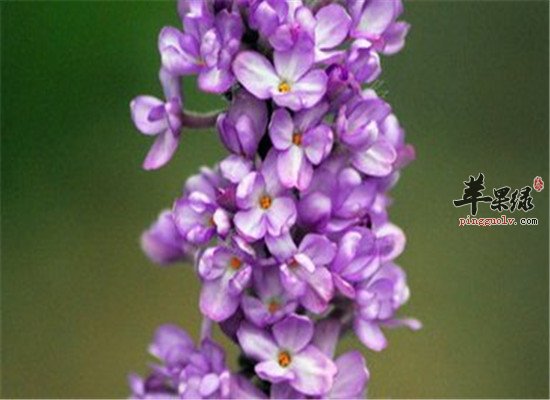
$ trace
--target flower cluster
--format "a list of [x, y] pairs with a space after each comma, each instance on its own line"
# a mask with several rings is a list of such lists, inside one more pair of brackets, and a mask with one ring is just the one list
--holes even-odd
[[[397, 182], [401, 168], [414, 158], [414, 149], [405, 143], [403, 131], [389, 104], [369, 86], [381, 73], [380, 56], [396, 53], [403, 47], [409, 24], [397, 20], [403, 10], [400, 0], [303, 1], [299, 0], [182, 0], [177, 5], [184, 29], [167, 27], [161, 30], [158, 45], [162, 62], [160, 77], [166, 100], [141, 95], [131, 102], [132, 119], [140, 132], [157, 137], [143, 164], [146, 170], [164, 166], [175, 153], [183, 130], [214, 126], [230, 155], [212, 168], [204, 167], [185, 183], [182, 194], [141, 237], [142, 248], [152, 261], [164, 265], [180, 261], [192, 261], [202, 284], [199, 304], [204, 321], [198, 348], [184, 331], [170, 324], [159, 328], [149, 352], [160, 361], [145, 379], [131, 374], [130, 385], [134, 398], [354, 398], [365, 396], [369, 375], [363, 355], [357, 350], [335, 357], [337, 343], [343, 334], [351, 330], [368, 349], [380, 352], [387, 344], [383, 329], [404, 326], [418, 330], [420, 322], [395, 315], [410, 296], [404, 271], [394, 262], [406, 246], [404, 232], [388, 220], [389, 191]], [[186, 75], [195, 75], [201, 91], [222, 94], [229, 100], [226, 111], [202, 116], [185, 109], [179, 80]], [[223, 351], [212, 339], [212, 326], [216, 323], [241, 348], [240, 371], [230, 372], [226, 366]]]

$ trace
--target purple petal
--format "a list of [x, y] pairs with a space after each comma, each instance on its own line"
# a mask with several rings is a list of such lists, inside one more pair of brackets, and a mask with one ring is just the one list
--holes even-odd
[[200, 383], [199, 392], [203, 397], [207, 397], [213, 394], [220, 386], [220, 380], [217, 374], [212, 373], [205, 375], [202, 379]]
[[225, 320], [234, 314], [239, 304], [239, 297], [233, 296], [229, 293], [229, 278], [227, 273], [220, 279], [209, 281], [204, 281], [200, 296], [200, 309], [202, 313], [212, 320], [217, 322]]
[[296, 375], [295, 379], [289, 383], [297, 390], [307, 395], [314, 396], [319, 396], [329, 391], [333, 384], [333, 380], [337, 370], [336, 365], [325, 355], [315, 347], [310, 345], [308, 346], [298, 354], [294, 355], [291, 366]]
[[302, 145], [304, 148], [307, 158], [312, 164], [317, 165], [328, 156], [332, 149], [333, 143], [333, 133], [329, 126], [322, 124], [306, 132], [302, 139]]
[[390, 261], [398, 257], [404, 250], [406, 242], [405, 234], [400, 228], [395, 225], [390, 223], [386, 223], [376, 230], [376, 237], [377, 235], [379, 253], [381, 258], [381, 262]]
[[213, 247], [206, 249], [200, 258], [197, 269], [200, 277], [206, 280], [217, 280], [222, 276], [228, 267], [232, 256], [232, 254], [226, 247]]
[[266, 211], [267, 227], [268, 233], [272, 236], [279, 236], [283, 233], [287, 232], [295, 223], [297, 214], [294, 201], [288, 197], [280, 197], [272, 200], [271, 207]]
[[269, 314], [263, 302], [257, 298], [249, 295], [244, 295], [241, 301], [241, 307], [247, 319], [252, 322], [257, 326], [264, 327], [269, 316]]
[[289, 91], [291, 92], [286, 93], [274, 92], [273, 95], [273, 101], [279, 106], [288, 108], [293, 111], [298, 111], [305, 107], [303, 107], [301, 99], [298, 93], [293, 90]]
[[298, 265], [308, 272], [309, 273], [313, 273], [315, 270], [316, 266], [310, 258], [310, 257], [305, 254], [299, 253], [298, 253], [293, 256], [293, 260], [298, 263]]
[[254, 207], [246, 211], [239, 211], [234, 217], [234, 224], [239, 234], [248, 241], [255, 241], [264, 237], [268, 229], [268, 223], [266, 213], [258, 207]]
[[306, 159], [302, 148], [293, 144], [292, 146], [282, 152], [278, 155], [277, 166], [278, 175], [281, 182], [285, 187], [290, 188], [295, 187], [301, 190], [307, 189], [311, 181], [313, 171], [310, 165]]
[[333, 319], [325, 319], [320, 321], [316, 324], [314, 337], [313, 340], [313, 344], [326, 355], [330, 358], [333, 358], [340, 335], [341, 329], [341, 325], [340, 321]]
[[397, 328], [404, 327], [410, 329], [414, 331], [419, 330], [423, 327], [422, 322], [416, 319], [412, 318], [397, 318], [393, 319], [387, 320], [381, 323], [384, 327], [393, 328]]
[[390, 25], [396, 17], [396, 1], [380, 0], [371, 0], [366, 5], [361, 15], [357, 26], [352, 34], [356, 37], [375, 37], [381, 35]]
[[169, 72], [164, 68], [160, 68], [159, 73], [159, 79], [162, 85], [164, 94], [166, 99], [182, 98], [181, 88], [180, 81], [179, 77]]
[[187, 333], [176, 325], [167, 324], [161, 326], [156, 330], [152, 344], [149, 347], [149, 353], [161, 360], [166, 360], [172, 349], [176, 347], [190, 351], [195, 347], [192, 340]]
[[233, 84], [235, 83], [235, 79], [233, 75], [229, 70], [217, 67], [213, 67], [202, 71], [201, 72], [198, 77], [198, 82], [199, 88], [206, 92], [219, 94], [224, 92], [230, 89]]
[[303, 110], [299, 112], [294, 115], [294, 122], [296, 127], [299, 132], [304, 133], [310, 129], [315, 127], [321, 123], [329, 110], [329, 106], [327, 102], [322, 102], [311, 108]]
[[[164, 117], [164, 103], [160, 100], [151, 96], [137, 96], [130, 104], [132, 119], [137, 129], [141, 132], [147, 135], [156, 135], [168, 128], [167, 123]], [[160, 118], [151, 118], [151, 114], [153, 110], [160, 110], [161, 110]]]
[[333, 386], [327, 397], [331, 399], [342, 399], [363, 398], [366, 384], [369, 379], [369, 373], [364, 359], [360, 352], [356, 351], [350, 351], [337, 358], [335, 362], [338, 369], [338, 372], [335, 377]]
[[186, 75], [196, 73], [200, 71], [200, 63], [199, 46], [196, 40], [191, 35], [183, 33], [172, 27], [165, 27], [160, 32], [158, 41], [158, 45], [162, 60], [162, 64], [166, 70], [173, 74], [180, 75]]
[[266, 395], [250, 382], [250, 380], [241, 375], [231, 374], [230, 391], [230, 397], [234, 399], [265, 399]]
[[239, 183], [251, 172], [253, 165], [251, 161], [242, 157], [235, 155], [230, 155], [220, 162], [220, 170], [224, 178], [235, 184]]
[[291, 90], [294, 90], [293, 84], [301, 78], [310, 68], [313, 63], [313, 57], [314, 55], [312, 49], [305, 48], [302, 46], [296, 45], [292, 50], [281, 52], [275, 51], [273, 56], [275, 69], [280, 79], [289, 83], [291, 87]]
[[308, 234], [303, 239], [299, 247], [299, 251], [307, 254], [314, 264], [318, 266], [329, 264], [333, 259], [336, 253], [336, 245], [329, 240], [326, 236], [315, 234]]
[[407, 35], [410, 28], [409, 24], [405, 22], [395, 22], [385, 31], [383, 37], [384, 37], [385, 45], [383, 50], [383, 54], [387, 55], [391, 55], [396, 53], [400, 51], [403, 47], [405, 43], [405, 39]]
[[317, 24], [315, 28], [315, 33], [316, 47], [323, 49], [331, 49], [339, 45], [346, 39], [351, 23], [351, 19], [350, 17], [342, 6], [335, 4], [331, 4], [320, 9], [316, 15]]
[[251, 277], [252, 271], [252, 267], [248, 266], [240, 269], [230, 280], [229, 283], [229, 293], [233, 296], [237, 296], [241, 294], [248, 285]]
[[271, 359], [275, 359], [278, 353], [278, 348], [272, 337], [263, 330], [257, 328], [246, 322], [243, 322], [237, 332], [237, 336], [239, 343], [245, 354], [259, 361], [263, 361]]
[[292, 388], [288, 383], [281, 383], [277, 384], [272, 384], [270, 392], [271, 399], [306, 399], [306, 396]]
[[273, 197], [277, 197], [288, 193], [288, 190], [282, 185], [278, 176], [277, 166], [278, 152], [277, 150], [272, 148], [268, 153], [260, 168], [262, 177], [263, 177], [266, 185], [266, 192]]
[[143, 163], [143, 168], [146, 170], [152, 170], [160, 168], [170, 161], [176, 150], [179, 144], [179, 136], [175, 136], [169, 129], [158, 135], [153, 145], [149, 151]]
[[271, 382], [276, 383], [287, 381], [295, 378], [295, 373], [291, 369], [282, 367], [279, 364], [276, 360], [268, 360], [260, 363], [255, 366], [255, 371], [258, 376], [262, 379], [267, 380]]
[[[300, 99], [301, 108], [310, 108], [317, 104], [322, 98], [326, 92], [327, 76], [322, 70], [315, 70], [309, 72], [293, 85], [292, 89]], [[299, 109], [293, 108], [294, 112]]]
[[258, 208], [259, 201], [265, 189], [265, 181], [263, 175], [256, 172], [252, 172], [243, 178], [237, 187], [236, 196], [237, 206], [242, 209]]
[[299, 277], [291, 270], [287, 264], [282, 264], [280, 267], [280, 272], [281, 282], [283, 286], [288, 293], [292, 298], [297, 298], [301, 296], [306, 292], [307, 286], [304, 280]]
[[321, 193], [315, 192], [303, 198], [302, 198], [298, 204], [298, 210], [301, 223], [309, 227], [316, 226], [321, 228], [325, 225], [329, 218], [331, 213], [332, 203], [330, 198]]
[[289, 112], [285, 109], [280, 108], [273, 113], [269, 127], [269, 135], [274, 147], [279, 150], [286, 150], [292, 146], [292, 142], [294, 130], [294, 124]]
[[296, 252], [297, 248], [291, 236], [288, 232], [276, 237], [268, 235], [265, 240], [270, 253], [274, 255], [278, 260], [282, 262], [287, 260], [293, 256]]
[[245, 51], [238, 54], [233, 63], [233, 72], [239, 82], [250, 92], [260, 99], [266, 99], [270, 97], [273, 90], [276, 90], [280, 80], [268, 59], [258, 53], [250, 51]]
[[336, 274], [333, 274], [333, 281], [336, 288], [340, 293], [346, 297], [351, 299], [355, 298], [356, 293], [354, 288], [352, 284], [349, 283]]
[[387, 341], [383, 333], [378, 324], [361, 318], [355, 318], [354, 325], [354, 330], [361, 342], [366, 346], [372, 350], [376, 351], [380, 351], [387, 347]]
[[397, 154], [393, 146], [385, 140], [381, 139], [371, 146], [368, 150], [355, 153], [353, 155], [352, 164], [362, 172], [368, 175], [379, 177], [384, 177], [391, 173], [393, 169], [393, 164], [397, 157]]
[[328, 305], [334, 294], [334, 287], [331, 274], [326, 267], [317, 267], [313, 273], [307, 275], [308, 288], [305, 293], [305, 294], [300, 300], [302, 305], [307, 309], [317, 314], [320, 314], [327, 310]]
[[287, 317], [274, 325], [272, 329], [275, 340], [280, 348], [288, 350], [292, 353], [300, 352], [312, 339], [314, 332], [314, 326], [310, 319], [304, 316], [294, 314]]
[[186, 250], [191, 250], [190, 245], [185, 242], [178, 231], [175, 225], [171, 210], [166, 210], [161, 213], [158, 218], [152, 226], [141, 235], [141, 247], [150, 259], [159, 264], [168, 264], [183, 259], [186, 255]]

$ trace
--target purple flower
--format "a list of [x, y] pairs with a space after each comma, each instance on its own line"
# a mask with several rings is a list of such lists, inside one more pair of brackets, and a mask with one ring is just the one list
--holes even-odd
[[314, 47], [315, 28], [316, 22], [312, 13], [308, 7], [302, 6], [299, 1], [296, 2], [289, 2], [289, 11], [285, 22], [277, 27], [273, 33], [268, 38], [270, 43], [276, 51], [287, 51], [292, 49], [297, 43], [301, 43], [309, 49]]
[[252, 272], [252, 268], [248, 261], [249, 256], [242, 251], [237, 251], [226, 247], [218, 246], [209, 248], [204, 252], [199, 261], [198, 268], [199, 274], [203, 280], [203, 285], [200, 297], [200, 306], [201, 312], [209, 318], [215, 321], [222, 321], [230, 317], [236, 310], [240, 302], [242, 292], [248, 286]]
[[269, 132], [274, 148], [278, 150], [277, 163], [278, 176], [284, 186], [290, 188], [295, 187], [303, 191], [309, 186], [313, 173], [313, 165], [317, 165], [326, 158], [332, 149], [333, 137], [332, 131], [328, 125], [321, 122], [329, 107], [326, 103], [321, 103], [315, 107], [307, 110], [303, 110], [296, 114], [293, 119], [288, 111], [284, 109], [279, 109], [274, 112], [269, 127]]
[[[357, 399], [365, 397], [365, 388], [369, 379], [369, 373], [364, 359], [360, 352], [355, 350], [346, 353], [336, 358], [335, 363], [338, 371], [334, 377], [334, 382], [331, 389], [322, 395], [322, 399]], [[334, 358], [334, 352], [339, 338], [341, 325], [338, 321], [327, 319], [319, 322], [315, 328], [315, 334], [313, 338], [313, 344], [330, 358]], [[271, 399], [305, 399], [306, 397], [292, 388], [288, 383], [279, 383], [271, 385]]]
[[237, 334], [239, 343], [247, 355], [259, 361], [254, 368], [259, 377], [274, 383], [286, 382], [293, 388], [306, 395], [317, 396], [327, 392], [332, 386], [334, 377], [337, 372], [336, 366], [331, 359], [310, 343], [313, 337], [314, 331], [313, 323], [306, 316], [300, 316], [293, 314], [272, 326], [272, 335], [245, 322], [242, 324]]
[[312, 107], [321, 100], [326, 91], [327, 76], [321, 69], [312, 69], [314, 57], [313, 51], [298, 44], [292, 50], [283, 52], [274, 52], [274, 65], [264, 56], [256, 52], [250, 51], [245, 51], [238, 54], [233, 63], [233, 71], [238, 81], [250, 92], [258, 98], [263, 100], [271, 98], [278, 106], [287, 107], [294, 111]]
[[268, 37], [272, 35], [280, 24], [284, 22], [289, 12], [289, 7], [295, 6], [297, 2], [292, 2], [277, 0], [250, 0], [250, 12], [249, 23], [252, 28], [259, 31], [264, 37]]
[[198, 74], [198, 84], [201, 89], [207, 92], [222, 93], [228, 90], [235, 81], [231, 69], [231, 63], [240, 46], [240, 42], [243, 32], [243, 26], [240, 16], [236, 13], [223, 10], [213, 18], [208, 15], [186, 18], [186, 28], [187, 32], [183, 33], [175, 28], [166, 27], [160, 32], [158, 44], [163, 66], [174, 75], [181, 75]]
[[319, 10], [315, 16], [316, 22], [314, 34], [315, 36], [315, 62], [326, 62], [340, 56], [344, 52], [340, 50], [334, 50], [346, 40], [351, 23], [351, 19], [343, 7], [337, 4], [329, 4]]
[[193, 251], [193, 246], [180, 235], [174, 223], [172, 214], [170, 210], [164, 210], [159, 216], [152, 226], [141, 235], [141, 245], [142, 249], [153, 262], [163, 265], [168, 264], [185, 259], [191, 255]]
[[414, 330], [419, 329], [421, 325], [418, 321], [410, 319], [398, 320], [394, 319], [395, 311], [409, 299], [409, 289], [406, 283], [406, 277], [404, 271], [396, 265], [389, 263], [383, 266], [379, 271], [368, 280], [358, 285], [356, 296], [356, 310], [354, 324], [354, 330], [361, 341], [369, 348], [376, 351], [382, 351], [387, 345], [387, 341], [381, 329], [381, 325], [386, 325], [391, 327], [406, 326]]
[[143, 399], [166, 398], [198, 399], [215, 398], [229, 398], [230, 392], [230, 374], [225, 364], [225, 355], [222, 349], [208, 338], [202, 341], [200, 348], [196, 348], [187, 333], [174, 325], [163, 325], [157, 329], [153, 342], [149, 348], [149, 352], [163, 363], [160, 365], [153, 365], [153, 370], [147, 379], [143, 379], [134, 374], [130, 374], [129, 381], [133, 397]]
[[377, 52], [372, 47], [370, 42], [364, 39], [359, 39], [354, 41], [350, 48], [345, 64], [348, 69], [354, 76], [357, 81], [363, 83], [370, 83], [376, 80], [380, 75], [382, 71], [381, 69], [380, 58]]
[[397, 158], [396, 150], [389, 140], [381, 133], [380, 126], [391, 110], [388, 104], [378, 98], [374, 93], [368, 92], [361, 98], [354, 98], [341, 108], [338, 115], [336, 131], [340, 141], [351, 150], [351, 163], [360, 171], [370, 176], [383, 177], [389, 175], [393, 170], [393, 164]]
[[241, 303], [242, 309], [247, 319], [260, 327], [273, 324], [296, 310], [297, 302], [289, 297], [280, 281], [278, 268], [266, 267], [254, 271], [253, 283], [257, 296], [249, 295], [244, 295]]
[[342, 65], [338, 64], [332, 64], [327, 68], [326, 72], [328, 76], [327, 91], [326, 95], [332, 110], [337, 110], [345, 103], [360, 93], [361, 87], [349, 69]]
[[[333, 399], [352, 399], [365, 397], [365, 388], [369, 378], [369, 373], [364, 358], [359, 351], [354, 350], [343, 354], [336, 358], [335, 363], [338, 369], [333, 385], [330, 391], [324, 394], [322, 398]], [[341, 332], [341, 324], [337, 321], [329, 319], [321, 321], [317, 324], [313, 341], [315, 345], [329, 357], [334, 358], [335, 351]]]
[[406, 22], [395, 22], [403, 11], [403, 6], [401, 0], [376, 0], [362, 1], [348, 0], [350, 6], [350, 10], [354, 22], [351, 32], [352, 37], [365, 39], [369, 41], [374, 49], [388, 55], [396, 53], [403, 47], [406, 36], [410, 27]]
[[336, 250], [336, 246], [324, 236], [315, 234], [308, 234], [302, 240], [299, 247], [295, 245], [291, 237], [287, 235], [274, 238], [268, 236], [266, 243], [270, 251], [281, 263], [279, 267], [282, 284], [291, 297], [298, 298], [306, 309], [316, 313], [321, 313], [325, 311], [334, 293], [334, 289], [331, 274], [326, 266], [333, 260]]
[[303, 195], [298, 206], [300, 223], [318, 232], [340, 232], [359, 222], [368, 212], [376, 197], [376, 183], [363, 177], [357, 170], [347, 165], [348, 161], [345, 156], [337, 156], [327, 160], [315, 171], [312, 182], [308, 189]]
[[243, 89], [237, 92], [228, 112], [220, 115], [217, 121], [217, 126], [220, 137], [227, 149], [236, 154], [242, 155], [252, 159], [255, 154], [260, 141], [265, 132], [267, 124], [267, 108], [265, 102], [259, 100]]
[[132, 100], [130, 107], [133, 121], [139, 131], [146, 135], [157, 136], [156, 140], [147, 155], [143, 164], [143, 168], [147, 170], [157, 169], [165, 165], [172, 157], [178, 147], [182, 125], [182, 101], [179, 82], [165, 70], [161, 69], [159, 75], [163, 85], [166, 102], [151, 96], [139, 96]]
[[331, 265], [331, 270], [334, 275], [334, 282], [341, 292], [349, 297], [353, 297], [356, 294], [352, 284], [365, 280], [374, 274], [378, 269], [380, 265], [380, 259], [377, 241], [375, 236], [369, 229], [363, 228], [355, 228], [345, 233], [340, 239], [336, 255]]
[[271, 35], [268, 36], [270, 43], [276, 51], [287, 51], [292, 49], [299, 43], [308, 48], [314, 48], [314, 58], [315, 62], [326, 62], [332, 59], [339, 58], [344, 52], [341, 50], [332, 50], [344, 42], [347, 37], [351, 22], [351, 18], [342, 6], [335, 4], [330, 4], [320, 9], [315, 16], [307, 6], [301, 6], [299, 1], [289, 2], [294, 8], [288, 10], [288, 15], [285, 22], [278, 26]]
[[236, 199], [237, 205], [241, 211], [237, 212], [234, 217], [234, 223], [239, 234], [249, 241], [255, 241], [261, 239], [267, 234], [277, 236], [287, 232], [296, 221], [296, 210], [294, 201], [280, 183], [276, 174], [274, 154], [270, 153], [264, 162], [259, 172], [251, 172], [239, 183], [236, 193]]
[[220, 162], [219, 167], [222, 176], [229, 181], [233, 185], [237, 184], [253, 170], [253, 165], [252, 161], [236, 155], [230, 155]]
[[204, 193], [199, 191], [195, 191], [181, 198], [176, 201], [173, 208], [173, 214], [175, 223], [181, 235], [189, 242], [198, 245], [206, 244], [217, 232], [222, 238], [228, 233], [230, 226], [229, 217], [225, 211], [217, 206], [216, 201]]

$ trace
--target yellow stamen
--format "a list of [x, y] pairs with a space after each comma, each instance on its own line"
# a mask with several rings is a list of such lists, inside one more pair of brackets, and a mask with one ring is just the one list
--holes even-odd
[[276, 300], [272, 300], [268, 305], [268, 310], [270, 314], [273, 314], [280, 310], [281, 306]]
[[294, 132], [292, 136], [292, 141], [294, 145], [300, 146], [302, 142], [302, 134], [298, 132]]
[[259, 203], [261, 208], [264, 209], [268, 209], [271, 205], [272, 201], [271, 197], [265, 195], [261, 197]]
[[278, 89], [279, 93], [286, 93], [290, 92], [291, 88], [290, 84], [288, 82], [284, 81], [283, 81], [279, 84]]
[[234, 270], [238, 270], [241, 266], [242, 265], [242, 261], [238, 258], [234, 256], [231, 258], [229, 263], [231, 268]]
[[289, 366], [292, 360], [290, 354], [286, 351], [281, 351], [278, 355], [278, 362], [281, 367], [285, 367]]
[[298, 261], [294, 258], [292, 258], [289, 263], [289, 267], [293, 268], [297, 268], [299, 265]]

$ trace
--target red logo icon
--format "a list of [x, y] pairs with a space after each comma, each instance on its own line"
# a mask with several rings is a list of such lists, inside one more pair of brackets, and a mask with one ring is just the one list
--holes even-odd
[[539, 176], [538, 176], [534, 178], [533, 185], [534, 190], [538, 192], [542, 191], [544, 187], [544, 183], [541, 177]]

